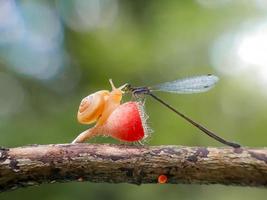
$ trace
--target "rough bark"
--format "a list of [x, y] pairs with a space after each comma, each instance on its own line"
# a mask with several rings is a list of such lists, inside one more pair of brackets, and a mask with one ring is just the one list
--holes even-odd
[[240, 148], [236, 149], [232, 148], [194, 147], [170, 146], [134, 146], [101, 144], [57, 144], [53, 145], [36, 145], [14, 148], [0, 148], [0, 191], [5, 191], [11, 189], [45, 183], [73, 181], [107, 182], [112, 183], [131, 183], [135, 184], [150, 183], [157, 183], [159, 175], [166, 175], [168, 179], [167, 183], [178, 184], [176, 183], [193, 184], [216, 184], [267, 187], [267, 148]]

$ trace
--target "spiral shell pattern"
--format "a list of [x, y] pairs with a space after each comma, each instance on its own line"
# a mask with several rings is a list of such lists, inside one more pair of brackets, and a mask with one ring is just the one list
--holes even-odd
[[105, 105], [106, 100], [109, 94], [109, 92], [105, 90], [103, 90], [98, 92], [97, 92], [86, 97], [82, 99], [82, 100], [79, 107], [77, 117], [79, 122], [83, 124], [89, 124], [93, 123], [98, 120], [101, 115], [103, 112]]

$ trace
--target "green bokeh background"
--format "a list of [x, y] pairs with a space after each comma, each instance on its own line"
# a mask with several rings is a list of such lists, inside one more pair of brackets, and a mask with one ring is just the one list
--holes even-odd
[[[212, 45], [223, 32], [234, 30], [244, 22], [254, 19], [266, 18], [266, 10], [259, 9], [255, 4], [242, 1], [213, 1], [229, 3], [218, 3], [209, 7], [199, 3], [205, 1], [162, 1], [158, 0], [138, 1], [122, 0], [118, 2], [118, 15], [111, 26], [103, 28], [97, 28], [84, 32], [75, 31], [65, 25], [64, 47], [70, 58], [69, 68], [53, 80], [42, 81], [17, 73], [9, 68], [6, 62], [0, 61], [0, 72], [10, 75], [17, 80], [24, 90], [26, 96], [22, 109], [18, 112], [7, 117], [0, 118], [0, 146], [13, 147], [34, 144], [68, 143], [79, 133], [88, 127], [77, 123], [76, 116], [77, 109], [82, 98], [89, 94], [102, 89], [111, 89], [107, 78], [112, 78], [116, 86], [129, 82], [136, 86], [143, 85], [149, 85], [194, 75], [212, 73], [219, 76], [220, 80], [216, 87], [208, 93], [188, 95], [158, 94], [165, 100], [184, 113], [218, 133], [223, 137], [240, 143], [246, 146], [258, 147], [266, 145], [267, 138], [266, 129], [267, 113], [266, 98], [264, 89], [256, 89], [254, 83], [247, 84], [247, 80], [242, 75], [230, 76], [223, 74], [210, 63], [210, 53]], [[263, 189], [238, 187], [187, 185], [145, 185], [137, 186], [125, 184], [86, 183], [71, 183], [43, 185], [0, 194], [0, 200], [11, 199], [67, 200], [72, 199], [153, 199], [204, 199], [208, 200], [233, 199], [266, 199], [267, 191]], [[199, 131], [153, 100], [148, 98], [146, 102], [146, 111], [149, 116], [149, 124], [154, 131], [147, 145], [153, 145], [222, 146], [215, 141], [203, 135]], [[57, 91], [72, 79], [72, 73], [78, 83], [70, 90], [66, 92]], [[89, 142], [98, 143], [120, 143], [109, 138], [96, 138]], [[3, 91], [8, 92], [9, 85], [0, 85]], [[56, 3], [52, 2], [50, 7], [56, 7]], [[4, 98], [6, 94], [2, 93], [0, 98]], [[72, 1], [64, 1], [68, 4]], [[58, 81], [64, 79], [63, 83]]]

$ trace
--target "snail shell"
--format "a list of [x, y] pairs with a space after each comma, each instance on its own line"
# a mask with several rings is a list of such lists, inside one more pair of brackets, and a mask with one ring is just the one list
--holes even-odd
[[105, 90], [101, 90], [103, 91], [99, 91], [88, 96], [83, 99], [82, 100], [79, 107], [77, 117], [79, 122], [83, 124], [89, 124], [93, 123], [99, 119], [102, 114], [105, 107], [106, 101], [109, 96], [109, 91]]

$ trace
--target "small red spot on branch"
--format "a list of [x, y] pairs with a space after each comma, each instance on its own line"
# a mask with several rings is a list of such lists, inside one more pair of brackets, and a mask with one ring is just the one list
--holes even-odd
[[158, 183], [162, 184], [166, 183], [168, 179], [166, 175], [160, 175], [158, 178]]

